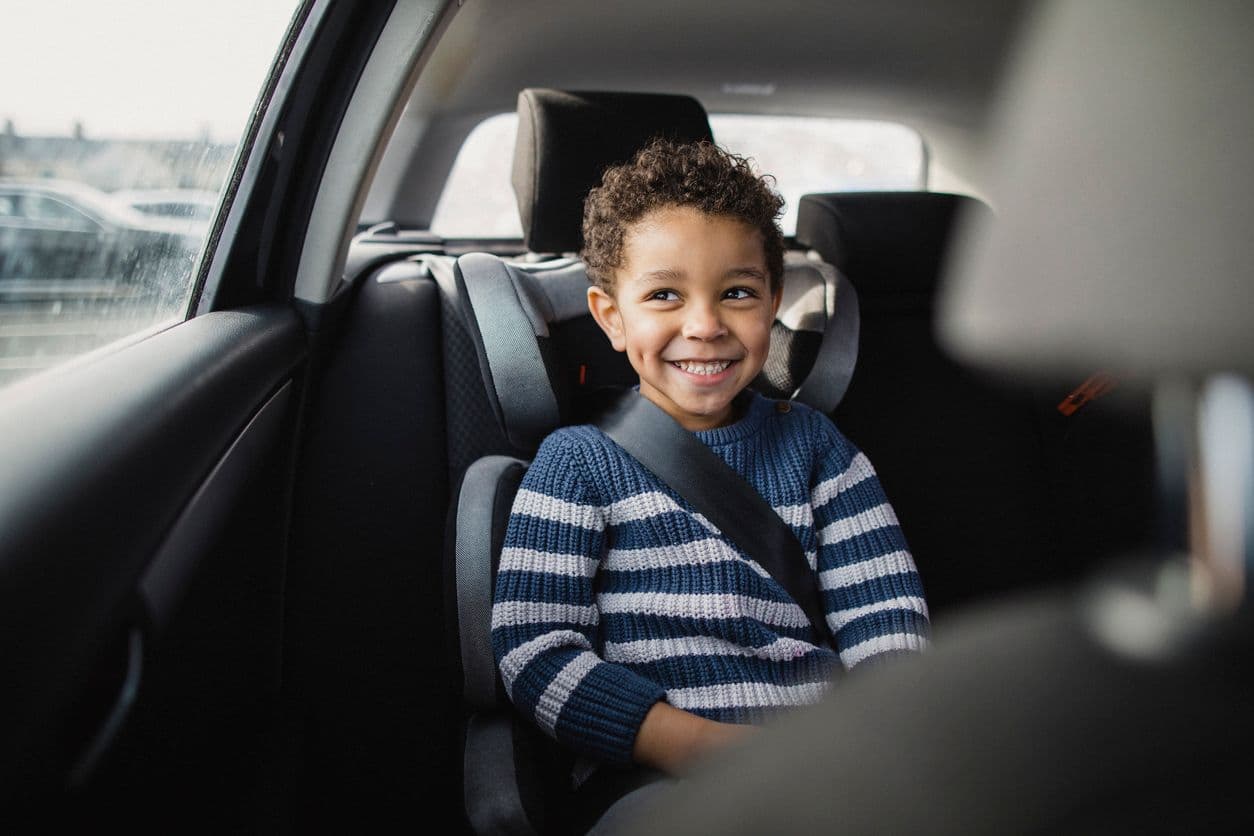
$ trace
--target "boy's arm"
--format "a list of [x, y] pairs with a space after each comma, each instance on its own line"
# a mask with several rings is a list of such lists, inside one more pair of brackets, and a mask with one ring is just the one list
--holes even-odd
[[757, 730], [752, 726], [723, 723], [703, 718], [660, 701], [654, 704], [641, 725], [633, 747], [633, 759], [638, 763], [674, 775], [681, 773], [689, 764], [710, 752], [739, 742]]
[[608, 510], [588, 482], [578, 443], [568, 435], [551, 436], [541, 447], [516, 496], [497, 575], [492, 616], [493, 649], [505, 689], [516, 708], [549, 735], [576, 751], [599, 760], [625, 765], [632, 762], [632, 748], [644, 718], [666, 692], [657, 684], [622, 665], [608, 663], [597, 654], [600, 618], [593, 582], [604, 546]]
[[896, 653], [922, 650], [926, 645], [930, 627], [920, 578], [895, 514], [868, 459], [840, 434], [832, 424], [825, 422], [830, 439], [811, 498], [819, 544], [818, 561], [819, 580], [826, 618], [844, 666], [849, 669], [865, 661]]

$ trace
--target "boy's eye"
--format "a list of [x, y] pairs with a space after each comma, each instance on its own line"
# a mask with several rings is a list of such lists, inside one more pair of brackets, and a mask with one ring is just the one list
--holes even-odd
[[664, 289], [652, 292], [647, 298], [651, 301], [676, 301], [678, 298], [678, 294], [671, 290]]
[[747, 299], [756, 298], [757, 294], [752, 288], [743, 287], [736, 287], [728, 290], [724, 293], [725, 298], [737, 300], [742, 299]]

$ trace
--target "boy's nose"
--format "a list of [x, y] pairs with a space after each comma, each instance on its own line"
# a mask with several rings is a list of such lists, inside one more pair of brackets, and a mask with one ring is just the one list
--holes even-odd
[[693, 304], [686, 313], [683, 326], [683, 337], [701, 340], [711, 340], [725, 335], [727, 331], [715, 306]]

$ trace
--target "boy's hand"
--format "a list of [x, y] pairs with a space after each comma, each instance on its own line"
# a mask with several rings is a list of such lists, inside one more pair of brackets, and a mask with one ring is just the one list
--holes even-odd
[[703, 718], [659, 701], [647, 714], [638, 732], [633, 749], [633, 756], [637, 763], [652, 767], [672, 775], [680, 774], [693, 762], [705, 755], [745, 739], [758, 730], [753, 726], [722, 723]]

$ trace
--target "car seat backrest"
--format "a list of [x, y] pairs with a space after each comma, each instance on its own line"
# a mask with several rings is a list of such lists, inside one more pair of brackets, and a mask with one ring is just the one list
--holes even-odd
[[874, 462], [915, 557], [934, 617], [941, 616], [956, 603], [1031, 582], [1051, 570], [1046, 560], [1048, 531], [1040, 512], [1047, 504], [1041, 485], [1044, 467], [1031, 401], [1012, 397], [948, 359], [939, 348], [932, 327], [934, 301], [949, 236], [959, 206], [978, 202], [961, 196], [918, 192], [806, 195], [799, 201], [797, 240], [844, 270], [858, 286], [861, 305], [861, 361], [842, 407], [832, 416], [838, 425]]
[[798, 204], [796, 238], [799, 244], [810, 248], [861, 287], [864, 282], [878, 300], [893, 294], [917, 294], [931, 299], [935, 296], [956, 220], [964, 213], [983, 213], [989, 210], [977, 199], [955, 194], [931, 192], [864, 192], [803, 195]]
[[959, 195], [919, 192], [804, 195], [799, 203], [797, 242], [811, 247], [857, 285], [861, 304], [861, 338], [858, 367], [846, 397], [832, 417], [875, 463], [918, 563], [933, 613], [942, 616], [958, 602], [1072, 578], [1112, 550], [1149, 541], [1154, 503], [1149, 411], [1142, 405], [1116, 410], [1101, 402], [1065, 419], [1055, 409], [1071, 387], [1051, 390], [978, 374], [950, 359], [937, 342], [933, 316], [953, 231], [965, 215], [990, 213], [980, 201]]

